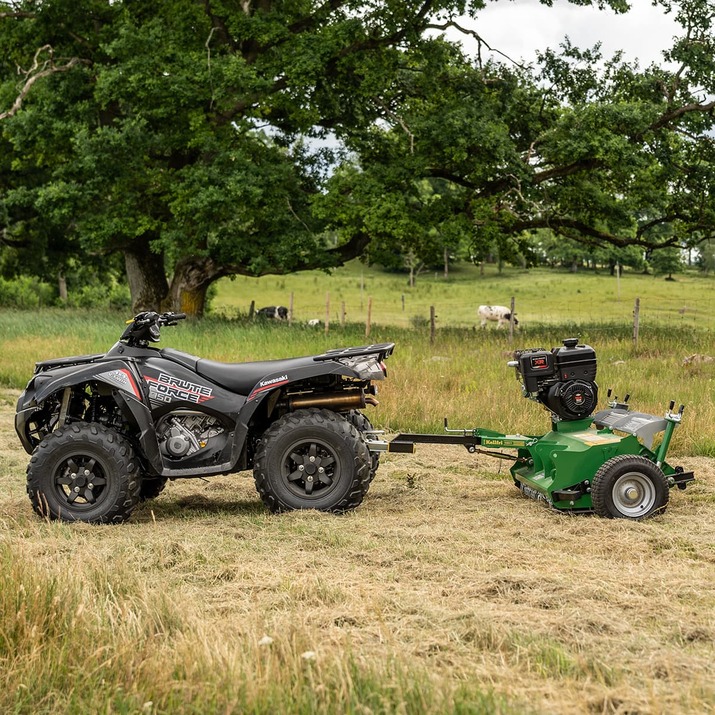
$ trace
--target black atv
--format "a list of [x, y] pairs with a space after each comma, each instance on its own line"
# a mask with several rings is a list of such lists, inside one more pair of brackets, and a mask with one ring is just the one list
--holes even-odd
[[120, 340], [106, 353], [37, 362], [33, 377], [18, 401], [15, 426], [26, 452], [33, 454], [27, 470], [27, 489], [34, 510], [46, 518], [115, 524], [127, 520], [140, 501], [158, 496], [168, 479], [204, 477], [253, 469], [256, 487], [264, 503], [273, 512], [312, 509], [340, 513], [360, 505], [378, 466], [378, 455], [370, 452], [366, 440], [373, 427], [361, 409], [376, 402], [374, 381], [387, 377], [383, 361], [393, 352], [394, 343], [330, 350], [320, 355], [249, 363], [219, 363], [172, 349], [149, 347], [160, 340], [160, 327], [175, 325], [185, 314], [143, 312], [130, 321]]

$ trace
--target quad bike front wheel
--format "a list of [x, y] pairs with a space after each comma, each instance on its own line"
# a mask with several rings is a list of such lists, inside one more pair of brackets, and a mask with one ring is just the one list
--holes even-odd
[[96, 423], [75, 423], [56, 430], [43, 439], [34, 450], [27, 471], [27, 489], [34, 511], [45, 518], [96, 523], [119, 523], [127, 520], [140, 500], [141, 472], [131, 444], [116, 432]]
[[619, 455], [608, 460], [599, 468], [592, 481], [592, 498], [594, 511], [600, 516], [608, 518], [626, 518], [640, 520], [665, 511], [669, 500], [669, 488], [667, 480], [661, 469], [653, 462], [645, 457], [633, 455]]
[[339, 513], [353, 509], [361, 503], [367, 488], [371, 463], [370, 453], [364, 440], [349, 420], [331, 411], [322, 409], [306, 409], [287, 414], [270, 426], [263, 436], [254, 459], [254, 477], [257, 490], [266, 506], [274, 512], [308, 509]]

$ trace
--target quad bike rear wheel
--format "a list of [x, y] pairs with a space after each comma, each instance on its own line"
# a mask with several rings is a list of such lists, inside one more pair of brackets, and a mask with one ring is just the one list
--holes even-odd
[[34, 450], [27, 471], [27, 491], [35, 512], [46, 518], [95, 523], [120, 523], [128, 519], [140, 499], [141, 477], [140, 469], [131, 444], [116, 432], [96, 423], [75, 423], [54, 431], [44, 438]]
[[626, 518], [640, 520], [665, 511], [669, 500], [669, 488], [667, 480], [661, 469], [653, 462], [645, 457], [633, 455], [619, 455], [608, 460], [599, 468], [592, 481], [592, 498], [594, 511], [600, 516], [608, 518]]
[[[369, 418], [363, 413], [357, 410], [352, 410], [346, 414], [347, 418], [355, 427], [361, 435], [372, 432], [374, 428]], [[370, 452], [370, 460], [371, 458], [370, 468], [366, 484], [366, 489], [373, 480], [379, 466], [380, 456], [378, 452]]]
[[370, 453], [364, 440], [348, 419], [328, 410], [312, 408], [287, 414], [270, 426], [261, 439], [254, 461], [254, 477], [257, 490], [266, 506], [274, 512], [308, 509], [339, 513], [353, 509], [361, 503], [367, 487], [371, 462]]

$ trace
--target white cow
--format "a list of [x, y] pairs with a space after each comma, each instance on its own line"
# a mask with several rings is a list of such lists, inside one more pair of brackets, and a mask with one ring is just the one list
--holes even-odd
[[[511, 314], [510, 309], [504, 306], [497, 306], [481, 305], [478, 309], [478, 315], [481, 320], [481, 327], [484, 328], [489, 320], [497, 322], [497, 328], [500, 328], [509, 323], [511, 318]], [[514, 317], [514, 326], [518, 325], [518, 321], [515, 314]]]

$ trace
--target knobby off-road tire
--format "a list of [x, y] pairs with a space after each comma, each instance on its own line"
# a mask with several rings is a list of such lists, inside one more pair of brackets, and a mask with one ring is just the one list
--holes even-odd
[[257, 490], [266, 506], [273, 512], [309, 509], [338, 513], [354, 509], [362, 502], [367, 487], [371, 462], [369, 451], [363, 438], [347, 419], [331, 411], [312, 408], [287, 414], [270, 426], [261, 439], [254, 461], [254, 477]]
[[[356, 428], [363, 437], [365, 432], [370, 432], [374, 429], [372, 424], [368, 417], [363, 413], [356, 410], [351, 410], [346, 415], [348, 419]], [[378, 468], [379, 468], [380, 454], [376, 452], [370, 452], [371, 463], [366, 485], [366, 489], [374, 478]]]
[[138, 461], [130, 443], [114, 431], [96, 423], [76, 423], [56, 430], [43, 439], [34, 451], [27, 469], [27, 491], [35, 512], [46, 518], [95, 523], [120, 523], [128, 519], [140, 500], [141, 474]]
[[592, 498], [594, 511], [600, 516], [608, 518], [626, 518], [640, 520], [665, 511], [669, 500], [669, 487], [666, 477], [657, 465], [645, 457], [633, 455], [619, 455], [608, 460], [599, 468], [592, 481]]

